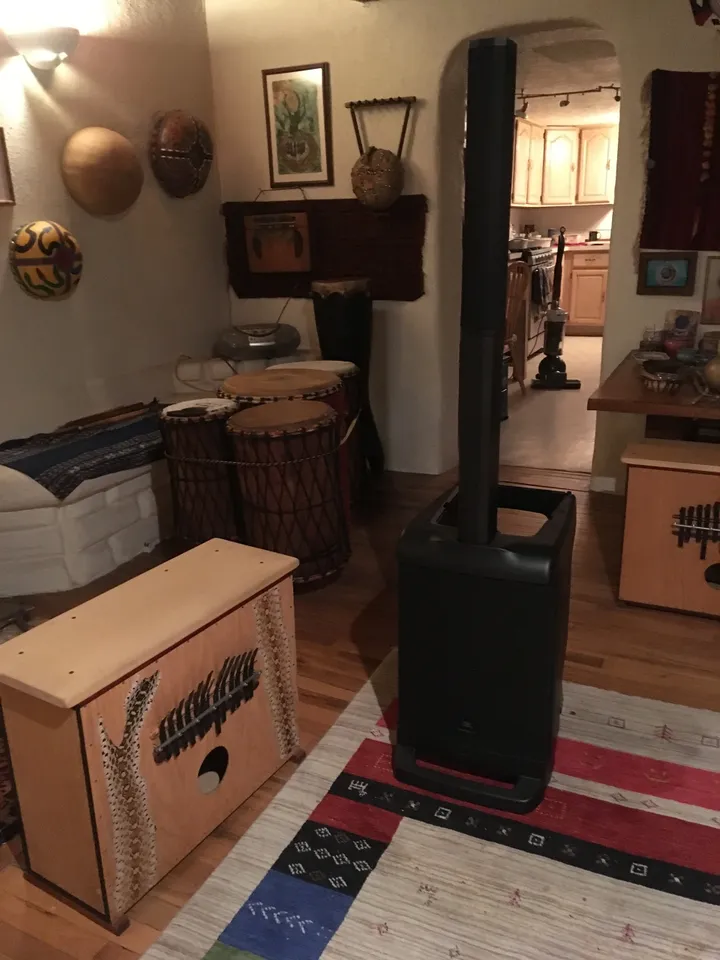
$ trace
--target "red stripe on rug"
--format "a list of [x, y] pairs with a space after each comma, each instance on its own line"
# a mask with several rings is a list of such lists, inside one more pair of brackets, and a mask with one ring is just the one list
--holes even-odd
[[387, 728], [392, 731], [396, 730], [398, 721], [399, 707], [399, 702], [396, 698], [383, 713], [377, 725], [379, 727]]
[[[521, 816], [493, 810], [493, 814], [625, 852], [641, 858], [649, 858], [676, 864], [714, 874], [718, 873], [720, 866], [720, 830], [670, 817], [623, 807], [617, 804], [549, 787], [543, 802], [532, 814]], [[392, 772], [391, 749], [390, 745], [366, 739], [346, 767], [345, 772], [360, 778], [364, 777], [439, 799], [448, 799], [439, 794], [404, 785], [395, 779]], [[472, 804], [453, 801], [459, 805], [472, 808]]]
[[591, 745], [579, 741], [560, 739], [557, 744], [555, 771], [562, 774], [643, 794], [695, 805], [710, 810], [720, 810], [720, 773], [700, 769]]
[[309, 820], [355, 833], [363, 837], [389, 843], [392, 839], [403, 818], [398, 814], [341, 797], [330, 795], [326, 795], [312, 814]]
[[[557, 743], [555, 772], [644, 794], [699, 806], [709, 810], [720, 811], [720, 772], [713, 772], [607, 748], [597, 747], [580, 741], [560, 738]], [[394, 700], [384, 712], [377, 726], [395, 730], [397, 726], [399, 700]]]

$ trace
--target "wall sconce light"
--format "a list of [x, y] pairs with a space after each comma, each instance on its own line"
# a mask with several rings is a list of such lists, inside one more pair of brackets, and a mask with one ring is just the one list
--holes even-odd
[[23, 56], [30, 67], [36, 70], [48, 71], [53, 70], [69, 57], [76, 48], [80, 35], [79, 29], [68, 27], [55, 27], [42, 30], [7, 34], [7, 40], [19, 55]]

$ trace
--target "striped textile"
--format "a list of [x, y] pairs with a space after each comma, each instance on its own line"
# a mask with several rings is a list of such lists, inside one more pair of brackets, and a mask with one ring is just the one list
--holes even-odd
[[8, 441], [0, 446], [0, 465], [17, 471], [35, 480], [61, 500], [65, 499], [84, 481], [122, 471], [141, 467], [163, 458], [163, 444], [160, 432], [158, 408], [141, 414], [134, 418], [113, 423], [94, 424], [72, 430], [62, 429], [53, 434], [40, 435], [23, 440]]
[[490, 958], [585, 960], [590, 957], [666, 960], [679, 957], [720, 958], [720, 714], [567, 684], [555, 773], [545, 800], [530, 816], [519, 817], [448, 800], [396, 783], [391, 766], [395, 661], [390, 658], [237, 846], [146, 955], [145, 960], [417, 960], [484, 960]]

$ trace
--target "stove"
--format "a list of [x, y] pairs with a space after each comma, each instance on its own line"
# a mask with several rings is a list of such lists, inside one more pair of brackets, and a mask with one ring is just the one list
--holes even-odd
[[521, 252], [521, 259], [529, 265], [533, 271], [542, 269], [550, 270], [548, 298], [548, 303], [541, 305], [535, 302], [531, 291], [530, 305], [528, 319], [527, 354], [528, 359], [538, 355], [543, 351], [545, 332], [545, 324], [547, 312], [552, 293], [552, 282], [554, 278], [554, 269], [557, 259], [557, 248], [542, 247], [544, 248], [531, 248]]

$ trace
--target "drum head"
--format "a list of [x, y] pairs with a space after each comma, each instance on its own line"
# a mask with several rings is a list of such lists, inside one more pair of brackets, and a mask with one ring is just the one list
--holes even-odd
[[354, 279], [345, 279], [321, 281], [316, 281], [311, 284], [311, 290], [313, 294], [322, 298], [328, 297], [337, 294], [344, 296], [351, 296], [361, 294], [369, 294], [370, 286], [370, 281], [366, 278], [356, 278]]
[[245, 434], [252, 433], [284, 432], [293, 433], [305, 429], [311, 429], [334, 421], [338, 415], [326, 404], [318, 401], [304, 400], [291, 400], [271, 403], [249, 408], [232, 416], [228, 423], [228, 432]]
[[272, 370], [315, 370], [334, 374], [339, 377], [348, 376], [358, 372], [357, 366], [353, 363], [347, 361], [327, 360], [313, 360], [311, 361], [299, 361], [273, 365]]
[[161, 418], [167, 420], [177, 419], [200, 420], [225, 416], [229, 416], [237, 410], [237, 404], [233, 400], [218, 398], [200, 398], [181, 402], [166, 407], [161, 414]]
[[307, 370], [290, 370], [273, 367], [263, 371], [237, 375], [228, 379], [223, 386], [223, 393], [243, 398], [271, 398], [284, 399], [329, 390], [340, 386], [340, 381], [335, 375], [321, 371]]

